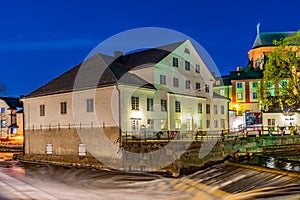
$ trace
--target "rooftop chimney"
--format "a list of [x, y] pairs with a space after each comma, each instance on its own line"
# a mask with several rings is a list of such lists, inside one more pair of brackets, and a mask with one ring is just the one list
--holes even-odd
[[123, 55], [123, 52], [121, 51], [114, 51], [114, 57], [115, 59]]

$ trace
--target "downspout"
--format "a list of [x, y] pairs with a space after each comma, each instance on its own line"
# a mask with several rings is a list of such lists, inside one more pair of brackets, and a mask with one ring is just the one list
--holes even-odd
[[122, 129], [121, 122], [122, 124], [121, 117], [121, 92], [118, 86], [119, 86], [117, 81], [116, 86], [116, 88], [118, 92], [118, 113], [119, 111], [118, 115], [120, 116], [118, 116], [119, 120], [118, 118], [119, 122], [119, 137], [117, 141], [119, 141], [119, 147], [121, 150], [122, 146]]

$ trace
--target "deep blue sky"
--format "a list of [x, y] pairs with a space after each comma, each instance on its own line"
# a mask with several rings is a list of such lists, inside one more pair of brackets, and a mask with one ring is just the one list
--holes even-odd
[[191, 37], [204, 47], [214, 60], [222, 74], [226, 74], [231, 70], [235, 70], [237, 66], [245, 66], [247, 62], [247, 53], [254, 41], [256, 34], [256, 23], [261, 22], [261, 32], [278, 31], [297, 31], [300, 27], [299, 0], [271, 1], [261, 1], [257, 0], [247, 1], [202, 1], [198, 0], [170, 1], [159, 0], [143, 1], [93, 1], [89, 0], [81, 1], [70, 0], [58, 1], [28, 1], [19, 1], [2, 1], [0, 7], [0, 17], [1, 21], [0, 42], [1, 77], [0, 82], [6, 85], [7, 89], [4, 95], [14, 96], [25, 95], [46, 83], [55, 77], [81, 62], [94, 47], [107, 38], [120, 32], [139, 27], [161, 27], [176, 30]]

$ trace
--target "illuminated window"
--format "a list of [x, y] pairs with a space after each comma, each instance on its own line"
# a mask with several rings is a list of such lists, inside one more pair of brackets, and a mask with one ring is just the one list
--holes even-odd
[[179, 119], [175, 119], [175, 129], [180, 129], [181, 127], [181, 120]]
[[86, 111], [89, 112], [94, 112], [94, 99], [87, 99], [86, 102]]
[[173, 57], [173, 65], [174, 67], [178, 67], [178, 58]]
[[40, 116], [45, 116], [45, 105], [43, 104], [41, 105], [40, 106]]
[[6, 120], [1, 120], [1, 128], [5, 128], [6, 126]]
[[190, 71], [190, 62], [186, 61], [185, 62], [185, 70]]
[[242, 88], [243, 86], [244, 85], [240, 82], [237, 82], [236, 85], [237, 88]]
[[175, 112], [181, 112], [181, 105], [179, 101], [175, 101]]
[[132, 96], [131, 99], [131, 109], [134, 110], [139, 110], [139, 97], [136, 97]]
[[154, 109], [153, 103], [153, 99], [151, 98], [147, 98], [147, 111], [153, 111]]
[[190, 89], [190, 82], [191, 81], [187, 80], [185, 82], [186, 89]]
[[64, 114], [67, 114], [67, 102], [61, 102], [60, 104], [61, 112], [62, 116]]
[[161, 130], [166, 130], [167, 128], [167, 120], [163, 119], [165, 120], [161, 120]]
[[161, 99], [161, 111], [166, 112], [167, 110], [167, 100]]
[[5, 107], [2, 107], [1, 109], [1, 113], [5, 113], [5, 109], [6, 111]]
[[160, 75], [160, 84], [166, 85], [166, 76], [164, 75]]
[[198, 64], [196, 64], [195, 72], [198, 73], [200, 73], [200, 65]]
[[154, 129], [154, 120], [152, 119], [147, 119], [147, 127], [152, 130]]
[[220, 89], [220, 95], [225, 96], [225, 89]]
[[253, 99], [257, 99], [258, 97], [257, 96], [257, 92], [253, 92]]
[[173, 86], [175, 87], [179, 87], [179, 79], [177, 78], [173, 78]]
[[243, 98], [242, 92], [238, 92], [237, 94], [237, 98], [238, 100], [242, 100]]

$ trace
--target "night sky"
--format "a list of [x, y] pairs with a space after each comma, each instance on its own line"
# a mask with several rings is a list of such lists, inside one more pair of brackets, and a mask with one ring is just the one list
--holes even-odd
[[16, 96], [25, 95], [41, 86], [62, 73], [83, 61], [92, 49], [100, 43], [110, 37], [121, 32], [140, 27], [161, 27], [171, 29], [185, 34], [192, 38], [204, 47], [216, 64], [222, 74], [227, 74], [231, 70], [235, 70], [237, 66], [244, 66], [248, 64], [247, 53], [250, 50], [256, 36], [256, 26], [259, 22], [261, 32], [282, 31], [297, 31], [300, 27], [299, 0], [271, 1], [254, 0], [250, 1], [202, 1], [198, 0], [172, 1], [157, 0], [145, 1], [93, 1], [89, 0], [81, 1], [70, 0], [58, 1], [54, 0], [50, 1], [19, 1], [1, 1], [0, 8], [1, 29], [0, 34], [0, 47], [1, 75], [0, 83], [6, 85], [7, 90], [0, 95]]

